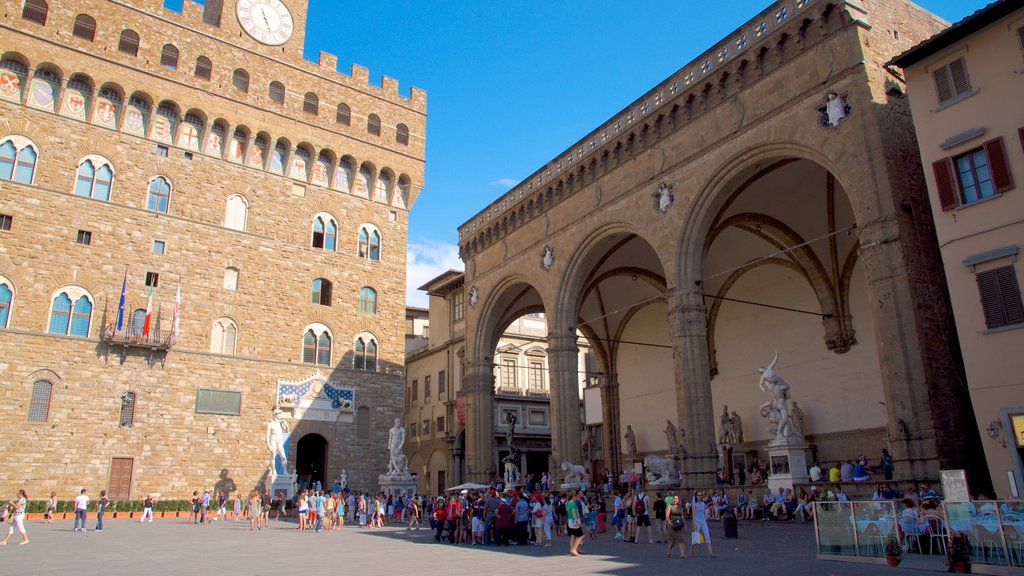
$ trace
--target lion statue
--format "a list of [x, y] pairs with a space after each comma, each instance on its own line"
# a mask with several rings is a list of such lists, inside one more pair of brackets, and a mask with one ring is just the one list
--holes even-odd
[[585, 481], [586, 475], [586, 469], [584, 466], [578, 465], [568, 462], [562, 462], [561, 467], [564, 474], [563, 484], [570, 485], [579, 486]]
[[673, 459], [654, 455], [649, 455], [644, 458], [644, 465], [647, 472], [646, 475], [648, 485], [655, 486], [674, 486], [678, 485], [678, 479], [675, 468], [675, 464]]

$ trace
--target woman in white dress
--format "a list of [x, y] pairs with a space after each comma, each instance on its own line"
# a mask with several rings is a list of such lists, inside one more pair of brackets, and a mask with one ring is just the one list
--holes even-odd
[[16, 529], [23, 540], [18, 544], [23, 545], [29, 542], [24, 526], [24, 521], [27, 504], [27, 494], [24, 489], [19, 489], [17, 499], [13, 500], [8, 503], [9, 512], [12, 516], [11, 524], [7, 535], [0, 543], [0, 545], [6, 545], [9, 539]]

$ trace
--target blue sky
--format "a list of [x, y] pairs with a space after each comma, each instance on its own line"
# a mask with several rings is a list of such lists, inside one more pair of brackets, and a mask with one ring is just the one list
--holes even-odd
[[[713, 2], [650, 0], [637, 4], [612, 0], [560, 1], [373, 0], [369, 1], [310, 0], [305, 52], [311, 60], [322, 50], [338, 56], [340, 70], [347, 72], [353, 62], [369, 68], [371, 81], [379, 85], [381, 74], [396, 78], [406, 95], [411, 85], [427, 90], [427, 141], [424, 190], [411, 211], [409, 234], [408, 303], [425, 307], [427, 297], [414, 289], [448, 268], [463, 268], [457, 257], [457, 227], [507, 190], [767, 7], [768, 0], [720, 0]], [[918, 0], [919, 5], [953, 23], [988, 3], [984, 0]], [[283, 0], [292, 5], [301, 0]]]

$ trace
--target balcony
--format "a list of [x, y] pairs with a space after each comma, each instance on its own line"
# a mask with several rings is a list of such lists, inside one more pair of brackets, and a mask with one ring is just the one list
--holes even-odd
[[506, 396], [506, 397], [510, 396], [528, 398], [546, 399], [550, 397], [550, 393], [548, 389], [531, 389], [515, 387], [511, 387], [495, 386], [495, 395]]
[[129, 351], [133, 349], [148, 351], [148, 359], [152, 365], [155, 354], [161, 354], [161, 365], [163, 361], [163, 356], [174, 346], [176, 338], [174, 331], [153, 330], [144, 335], [137, 327], [117, 330], [115, 323], [104, 325], [98, 338], [108, 348], [104, 353], [105, 358], [110, 348], [121, 348], [120, 356], [122, 365]]

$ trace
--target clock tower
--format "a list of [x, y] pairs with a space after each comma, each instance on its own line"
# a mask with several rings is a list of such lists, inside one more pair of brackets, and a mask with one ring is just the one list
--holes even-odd
[[217, 26], [231, 35], [233, 41], [239, 42], [259, 51], [279, 57], [283, 54], [301, 59], [303, 53], [305, 26], [309, 0], [207, 0], [203, 9], [203, 22]]

